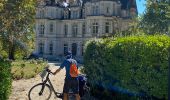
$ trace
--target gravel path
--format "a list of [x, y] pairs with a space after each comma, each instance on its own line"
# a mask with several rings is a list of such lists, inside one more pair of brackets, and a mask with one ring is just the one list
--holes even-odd
[[[41, 78], [38, 74], [35, 78], [33, 78], [25, 80], [26, 79], [18, 80], [14, 80], [12, 83], [12, 93], [9, 99], [10, 100], [28, 100], [28, 92], [32, 86], [41, 82]], [[64, 83], [65, 74], [65, 70], [64, 69], [62, 70], [57, 74], [54, 76], [55, 75], [50, 75], [50, 78], [52, 83], [54, 87], [57, 92], [62, 92]], [[50, 99], [51, 100], [62, 100], [60, 99], [55, 97], [55, 96], [52, 92], [52, 95]], [[53, 67], [55, 66], [49, 68], [53, 71], [55, 71], [55, 68], [56, 70], [58, 66]]]

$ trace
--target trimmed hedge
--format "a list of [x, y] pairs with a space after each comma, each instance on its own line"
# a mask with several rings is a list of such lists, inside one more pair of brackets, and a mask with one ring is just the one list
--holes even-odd
[[89, 76], [89, 80], [92, 85], [100, 84], [101, 85], [106, 88], [113, 89], [118, 89], [118, 87], [120, 91], [124, 89], [135, 94], [142, 93], [150, 96], [154, 96], [158, 98], [163, 98], [167, 99], [168, 97], [168, 49], [170, 46], [170, 38], [166, 36], [161, 36], [157, 35], [159, 36], [150, 36], [132, 37], [114, 38], [94, 40], [87, 43], [84, 58], [85, 73]]
[[0, 60], [0, 100], [8, 100], [9, 96], [11, 92], [11, 84], [12, 86], [11, 82], [12, 83], [11, 77], [12, 79], [11, 74], [11, 66], [10, 62], [2, 60]]

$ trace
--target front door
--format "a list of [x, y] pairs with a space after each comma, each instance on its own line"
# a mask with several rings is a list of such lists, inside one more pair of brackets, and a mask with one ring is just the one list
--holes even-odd
[[77, 45], [78, 44], [74, 43], [72, 45], [72, 55], [75, 56], [76, 56], [77, 52]]

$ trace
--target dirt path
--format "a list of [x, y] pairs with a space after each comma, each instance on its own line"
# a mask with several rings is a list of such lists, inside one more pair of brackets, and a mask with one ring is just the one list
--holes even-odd
[[[28, 100], [28, 92], [30, 88], [36, 84], [41, 82], [41, 78], [38, 74], [35, 78], [28, 79], [26, 80], [24, 79], [20, 80], [16, 80], [12, 82], [12, 93], [9, 99], [10, 100]], [[61, 92], [62, 92], [63, 88], [64, 81], [65, 75], [65, 71], [64, 69], [62, 70], [56, 75], [55, 76], [51, 75], [50, 78], [53, 85], [56, 91]], [[62, 100], [58, 98], [57, 97], [56, 99], [54, 95], [53, 92], [50, 100]], [[55, 68], [56, 70], [58, 66], [54, 66], [49, 68], [53, 71], [55, 71]]]

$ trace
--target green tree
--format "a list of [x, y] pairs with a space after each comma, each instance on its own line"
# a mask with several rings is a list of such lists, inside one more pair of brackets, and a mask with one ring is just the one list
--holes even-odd
[[142, 29], [143, 29], [145, 33], [152, 34], [157, 34], [155, 33], [162, 34], [167, 34], [169, 30], [168, 29], [170, 19], [167, 15], [170, 9], [169, 8], [168, 0], [145, 0], [147, 1], [146, 8], [146, 12], [144, 14], [143, 19], [142, 19], [140, 24], [141, 28]]
[[0, 12], [2, 10], [4, 6], [5, 0], [1, 0], [0, 3]]
[[8, 58], [11, 59], [15, 59], [15, 52], [18, 50], [22, 50], [26, 51], [28, 42], [29, 44], [29, 39], [33, 38], [32, 37], [33, 30], [34, 24], [35, 8], [36, 0], [6, 0], [4, 4], [4, 2], [0, 3], [2, 5], [0, 9], [0, 15], [1, 13], [0, 20], [0, 41], [1, 41], [3, 45], [2, 46], [3, 50], [5, 50], [8, 55]]

